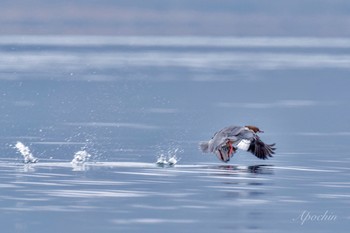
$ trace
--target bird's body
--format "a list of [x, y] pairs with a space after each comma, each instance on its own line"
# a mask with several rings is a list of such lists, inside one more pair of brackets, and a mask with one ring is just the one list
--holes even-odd
[[274, 144], [266, 144], [261, 141], [257, 133], [262, 132], [260, 129], [254, 126], [230, 126], [222, 129], [214, 134], [214, 135], [209, 141], [200, 143], [200, 149], [205, 153], [213, 153], [217, 155], [218, 159], [224, 162], [228, 162], [233, 155], [236, 151], [238, 149], [250, 152], [260, 159], [266, 159], [274, 154]]

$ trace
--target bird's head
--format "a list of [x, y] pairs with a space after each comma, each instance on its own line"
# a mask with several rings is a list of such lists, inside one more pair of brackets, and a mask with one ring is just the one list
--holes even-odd
[[265, 131], [260, 130], [258, 127], [249, 125], [248, 126], [244, 126], [255, 133], [262, 133]]

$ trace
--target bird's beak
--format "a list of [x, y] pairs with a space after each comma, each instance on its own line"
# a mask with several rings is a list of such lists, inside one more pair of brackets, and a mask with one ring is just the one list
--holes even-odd
[[264, 131], [259, 130], [259, 133], [264, 133]]

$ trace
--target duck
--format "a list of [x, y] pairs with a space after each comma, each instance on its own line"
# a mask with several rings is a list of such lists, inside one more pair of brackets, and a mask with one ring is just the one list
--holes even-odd
[[267, 144], [263, 142], [260, 138], [258, 134], [264, 132], [257, 127], [252, 125], [242, 126], [233, 126], [233, 125], [224, 128], [216, 132], [213, 136], [209, 141], [203, 141], [199, 143], [200, 150], [204, 153], [214, 153], [218, 159], [225, 163], [229, 162], [238, 149], [243, 151], [247, 151], [253, 154], [258, 158], [263, 160], [267, 159], [271, 157], [275, 154], [275, 143], [271, 144]]

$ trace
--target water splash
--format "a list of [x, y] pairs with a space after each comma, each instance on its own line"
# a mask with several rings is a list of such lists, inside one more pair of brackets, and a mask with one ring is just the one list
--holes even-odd
[[74, 157], [72, 161], [70, 162], [73, 164], [82, 164], [89, 160], [90, 156], [91, 158], [91, 154], [90, 154], [86, 151], [84, 150], [83, 150], [76, 152], [74, 155]]
[[31, 154], [30, 149], [21, 142], [18, 141], [15, 146], [15, 147], [22, 155], [24, 159], [24, 163], [34, 163], [38, 162], [38, 158], [34, 157], [32, 153]]
[[157, 158], [156, 164], [159, 166], [166, 166], [168, 164], [167, 159], [167, 158], [164, 154], [160, 154]]
[[171, 166], [174, 166], [179, 160], [176, 156], [175, 154], [174, 156], [169, 158], [168, 160], [168, 164]]
[[[106, 159], [106, 157], [105, 157], [107, 153], [105, 149], [101, 144], [97, 143], [98, 140], [95, 135], [89, 133], [83, 132], [79, 132], [65, 139], [66, 142], [72, 143], [81, 144], [80, 152], [81, 151], [89, 151], [90, 157], [88, 158], [96, 160]], [[75, 153], [79, 153], [79, 150], [78, 152]]]
[[169, 167], [174, 166], [181, 160], [177, 157], [177, 153], [182, 152], [179, 148], [174, 148], [176, 149], [170, 149], [167, 151], [167, 155], [166, 155], [163, 153], [160, 154], [157, 158], [156, 164], [159, 166], [163, 167], [167, 166]]
[[169, 166], [173, 166], [178, 163], [178, 162], [182, 159], [178, 157], [178, 153], [179, 154], [183, 153], [183, 149], [181, 149], [177, 147], [176, 148], [170, 149], [168, 151], [168, 162]]
[[162, 154], [157, 157], [157, 159], [156, 164], [161, 167], [164, 167], [169, 166], [167, 167], [175, 166], [179, 160], [176, 156], [176, 155], [171, 156], [173, 157], [166, 156], [163, 154]]

